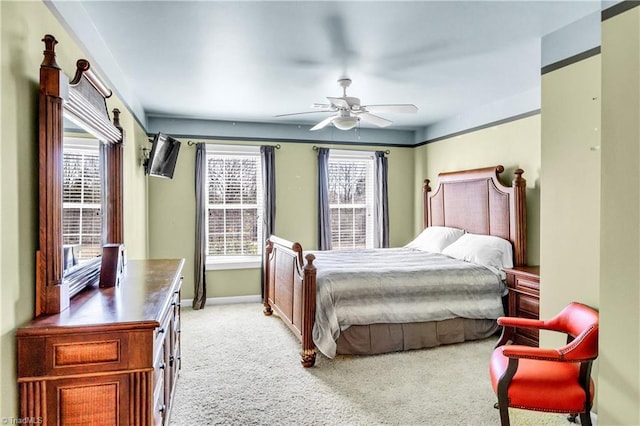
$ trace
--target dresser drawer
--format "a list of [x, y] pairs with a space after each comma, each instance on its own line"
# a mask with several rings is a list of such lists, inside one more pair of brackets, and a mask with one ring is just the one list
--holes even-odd
[[531, 292], [538, 294], [539, 292], [539, 281], [531, 279], [527, 277], [516, 277], [515, 280], [514, 288], [517, 290]]
[[516, 310], [515, 314], [519, 317], [533, 319], [539, 319], [539, 300], [537, 297], [522, 293], [516, 293]]
[[113, 371], [124, 369], [128, 366], [126, 356], [129, 349], [129, 334], [126, 332], [104, 333], [87, 334], [83, 336], [71, 335], [48, 336], [44, 341], [44, 351], [45, 357], [44, 374], [58, 376], [85, 372], [90, 367], [92, 371]]
[[539, 343], [539, 336], [537, 331], [532, 330], [528, 330], [520, 329], [516, 334], [514, 340], [514, 344], [526, 345], [527, 346], [537, 347]]
[[164, 375], [160, 380], [154, 384], [153, 403], [153, 410], [152, 415], [154, 420], [153, 425], [160, 425], [164, 424], [164, 421], [166, 410], [165, 392]]
[[172, 309], [165, 312], [160, 321], [160, 325], [156, 328], [155, 333], [154, 351], [158, 349], [156, 348], [164, 343], [163, 342], [167, 336], [171, 334], [172, 321], [174, 314]]

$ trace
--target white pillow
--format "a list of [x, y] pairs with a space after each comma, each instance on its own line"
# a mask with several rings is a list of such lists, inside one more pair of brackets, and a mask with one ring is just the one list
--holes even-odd
[[495, 236], [466, 233], [442, 251], [442, 253], [451, 257], [485, 266], [498, 274], [503, 275], [503, 269], [513, 267], [512, 252], [512, 246], [510, 242], [504, 239]]
[[432, 226], [426, 228], [411, 242], [404, 247], [437, 253], [441, 253], [443, 249], [451, 244], [463, 235], [464, 235], [464, 230], [456, 228], [440, 226]]

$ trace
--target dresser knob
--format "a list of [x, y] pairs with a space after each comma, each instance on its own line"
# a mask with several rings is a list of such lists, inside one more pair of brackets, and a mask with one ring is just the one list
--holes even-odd
[[159, 369], [164, 370], [166, 368], [166, 364], [164, 362], [159, 365]]
[[165, 331], [164, 327], [158, 329], [158, 333], [164, 333]]

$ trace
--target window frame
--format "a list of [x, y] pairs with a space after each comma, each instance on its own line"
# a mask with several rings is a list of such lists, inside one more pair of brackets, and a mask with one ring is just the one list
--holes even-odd
[[[210, 181], [208, 170], [208, 164], [210, 157], [215, 155], [228, 156], [238, 155], [255, 157], [256, 159], [257, 212], [257, 236], [258, 240], [262, 237], [262, 233], [264, 209], [264, 202], [263, 198], [264, 190], [264, 183], [262, 179], [262, 159], [259, 145], [230, 145], [206, 144], [205, 181], [208, 188]], [[262, 265], [262, 254], [259, 247], [257, 255], [219, 255], [217, 256], [209, 254], [209, 228], [207, 219], [206, 246], [206, 260], [205, 264], [206, 270], [224, 270], [260, 268]], [[208, 219], [210, 206], [208, 192], [208, 190], [205, 193], [204, 205], [206, 210], [205, 214]]]
[[[343, 161], [369, 161], [366, 180], [366, 199], [364, 204], [345, 204], [342, 206], [354, 208], [358, 206], [364, 206], [366, 212], [365, 233], [365, 249], [373, 248], [375, 243], [374, 231], [375, 223], [375, 153], [371, 151], [347, 150], [338, 150], [332, 149], [329, 154], [328, 163], [328, 178], [331, 179], [331, 163]], [[347, 248], [336, 248], [334, 245], [334, 239], [335, 231], [332, 220], [331, 226], [332, 242], [332, 250], [344, 250], [357, 249], [353, 247]], [[337, 208], [335, 203], [329, 202], [329, 214], [332, 216], [332, 210]], [[331, 197], [330, 187], [328, 196]]]

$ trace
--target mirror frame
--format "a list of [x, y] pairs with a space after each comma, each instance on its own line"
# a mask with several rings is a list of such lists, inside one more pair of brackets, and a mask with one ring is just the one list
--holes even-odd
[[[72, 293], [96, 282], [96, 269], [99, 275], [100, 261], [87, 262], [87, 267], [81, 267], [72, 280], [63, 277], [63, 239], [62, 226], [63, 206], [62, 202], [63, 182], [63, 116], [69, 118], [105, 144], [105, 166], [101, 173], [105, 173], [105, 203], [103, 207], [103, 245], [109, 243], [122, 244], [124, 239], [123, 231], [122, 174], [122, 150], [125, 134], [119, 122], [119, 110], [113, 109], [114, 123], [109, 120], [105, 99], [111, 96], [111, 92], [90, 69], [90, 63], [83, 59], [78, 60], [76, 74], [71, 83], [56, 63], [55, 46], [57, 42], [54, 36], [46, 34], [42, 40], [45, 45], [44, 58], [40, 68], [39, 117], [39, 248], [36, 254], [36, 297], [35, 316], [62, 312], [69, 307]], [[74, 291], [69, 286], [73, 280]]]

